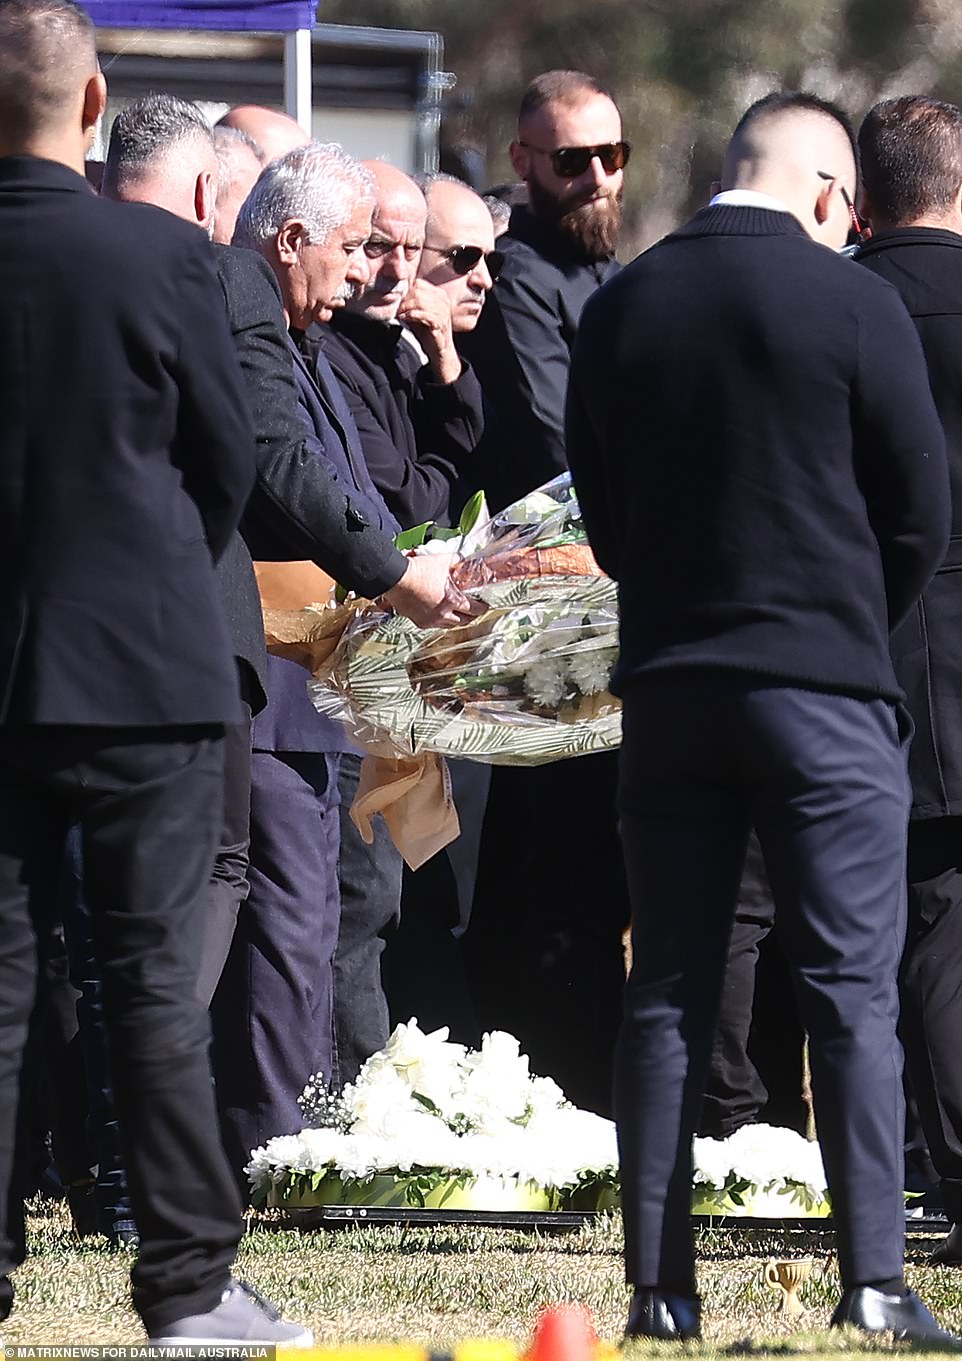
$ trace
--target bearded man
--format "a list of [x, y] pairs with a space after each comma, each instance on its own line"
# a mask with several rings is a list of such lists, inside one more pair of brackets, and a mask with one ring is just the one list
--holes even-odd
[[622, 138], [621, 116], [612, 98], [594, 78], [580, 71], [552, 70], [537, 77], [525, 91], [519, 111], [518, 136], [509, 148], [514, 172], [527, 185], [528, 205], [513, 207], [508, 230], [499, 240], [505, 263], [472, 336], [463, 337], [459, 347], [475, 368], [499, 430], [499, 466], [485, 477], [491, 508], [501, 508], [566, 469], [563, 416], [570, 355], [582, 309], [597, 288], [619, 269], [614, 256], [620, 226], [623, 173], [631, 148]]

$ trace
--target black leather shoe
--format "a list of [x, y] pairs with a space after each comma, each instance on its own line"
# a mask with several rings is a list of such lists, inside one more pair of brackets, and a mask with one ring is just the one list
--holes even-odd
[[957, 1349], [962, 1348], [962, 1339], [942, 1328], [919, 1298], [911, 1290], [904, 1295], [889, 1295], [868, 1285], [846, 1290], [832, 1317], [831, 1327], [840, 1327], [848, 1324], [868, 1333], [893, 1333], [895, 1339]]
[[644, 1288], [634, 1291], [625, 1332], [625, 1339], [643, 1337], [666, 1340], [700, 1339], [700, 1325], [701, 1303], [699, 1297], [687, 1297], [660, 1291], [654, 1288]]
[[929, 1264], [956, 1267], [962, 1266], [962, 1224], [954, 1223], [951, 1228], [946, 1238], [941, 1241], [932, 1252]]

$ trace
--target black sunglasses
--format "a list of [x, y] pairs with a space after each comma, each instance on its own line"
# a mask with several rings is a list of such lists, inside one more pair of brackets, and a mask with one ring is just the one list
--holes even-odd
[[628, 165], [631, 149], [630, 143], [623, 141], [580, 147], [564, 147], [551, 151], [520, 140], [519, 145], [549, 157], [556, 175], [565, 179], [575, 179], [585, 174], [595, 156], [600, 160], [606, 174], [612, 174]]
[[[848, 244], [853, 245], [858, 244], [871, 237], [871, 230], [860, 219], [853, 203], [844, 185], [840, 184], [839, 186], [842, 197], [850, 215], [851, 227]], [[818, 171], [817, 173], [820, 179], [827, 181], [833, 180], [837, 177], [827, 172]]]
[[483, 258], [493, 283], [498, 278], [506, 258], [502, 252], [495, 250], [485, 252], [482, 247], [463, 245], [446, 248], [440, 248], [425, 244], [423, 249], [440, 255], [447, 259], [458, 276], [465, 276], [475, 269]]

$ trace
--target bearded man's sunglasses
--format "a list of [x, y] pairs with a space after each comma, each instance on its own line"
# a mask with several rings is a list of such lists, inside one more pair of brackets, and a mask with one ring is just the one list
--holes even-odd
[[461, 245], [449, 248], [440, 248], [425, 244], [423, 249], [438, 254], [447, 259], [457, 276], [467, 276], [483, 258], [493, 283], [498, 278], [506, 258], [502, 252], [495, 250], [486, 252], [479, 246]]
[[564, 147], [554, 150], [545, 149], [523, 141], [518, 142], [521, 146], [549, 157], [555, 173], [560, 179], [577, 179], [586, 172], [595, 156], [601, 161], [605, 173], [609, 175], [623, 169], [628, 164], [631, 150], [630, 142], [622, 141], [583, 147]]

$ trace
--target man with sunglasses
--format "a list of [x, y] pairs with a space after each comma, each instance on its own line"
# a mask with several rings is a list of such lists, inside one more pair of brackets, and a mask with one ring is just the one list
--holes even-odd
[[565, 470], [567, 465], [564, 448], [563, 411], [571, 349], [584, 303], [618, 268], [614, 258], [621, 222], [623, 175], [631, 147], [622, 138], [621, 116], [613, 100], [594, 78], [580, 71], [556, 70], [539, 75], [527, 88], [520, 104], [517, 138], [509, 148], [514, 171], [527, 187], [528, 204], [513, 208], [508, 231], [498, 240], [505, 257], [500, 277], [475, 332], [461, 347], [474, 365], [488, 401], [497, 415], [501, 450], [496, 476], [488, 479], [493, 508], [500, 508]]
[[962, 697], [962, 391], [962, 109], [931, 97], [910, 95], [884, 101], [871, 109], [859, 132], [864, 204], [874, 228], [872, 238], [860, 246], [854, 258], [897, 289], [917, 328], [926, 355], [933, 394], [945, 429], [952, 495], [952, 535], [945, 560], [913, 612], [892, 638], [893, 659], [917, 730], [910, 753], [912, 809], [908, 841], [908, 936], [900, 977], [902, 1034], [910, 1080], [952, 1231], [933, 1253], [933, 1262], [962, 1266], [962, 1069], [959, 1040], [962, 1029]]
[[484, 200], [464, 183], [450, 176], [439, 174], [420, 179], [427, 205], [426, 239], [419, 268], [419, 277], [447, 293], [454, 334], [462, 335], [472, 332], [478, 324], [487, 298], [503, 267], [505, 255], [494, 247], [494, 221]]
[[[481, 1029], [499, 1028], [518, 1035], [535, 1071], [551, 1074], [574, 1103], [608, 1116], [611, 1111], [611, 1068], [625, 972], [621, 939], [629, 914], [615, 818], [616, 757], [609, 751], [533, 769], [493, 769], [472, 920], [464, 942]], [[620, 227], [623, 174], [629, 153], [616, 103], [594, 78], [580, 71], [552, 70], [535, 78], [523, 95], [511, 158], [515, 174], [526, 183], [528, 204], [513, 207], [508, 231], [497, 240], [505, 262], [474, 333], [463, 337], [462, 348], [479, 375], [488, 409], [484, 482], [493, 510], [507, 505], [565, 470], [564, 406], [571, 352], [584, 304], [619, 268], [613, 257]], [[578, 841], [549, 866], [531, 848], [551, 844], [568, 810], [577, 810]], [[501, 867], [506, 863], [516, 866], [507, 883]], [[588, 901], [602, 906], [588, 913]]]
[[690, 1210], [691, 1140], [702, 1100], [740, 875], [752, 824], [763, 850], [810, 1050], [818, 1133], [832, 1199], [842, 1296], [831, 1322], [933, 1345], [954, 1343], [904, 1282], [903, 1104], [896, 979], [905, 923], [905, 848], [909, 795], [902, 693], [889, 656], [889, 631], [907, 617], [945, 552], [950, 524], [944, 440], [916, 332], [895, 290], [837, 256], [849, 230], [856, 175], [855, 139], [844, 113], [813, 95], [776, 93], [752, 106], [736, 128], [725, 159], [722, 192], [688, 222], [631, 264], [585, 311], [572, 365], [567, 410], [568, 447], [588, 534], [601, 565], [618, 582], [622, 638], [612, 686], [624, 699], [618, 812], [633, 909], [633, 954], [615, 1073], [627, 1278], [635, 1288], [627, 1335], [679, 1339], [700, 1335]]

